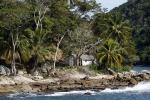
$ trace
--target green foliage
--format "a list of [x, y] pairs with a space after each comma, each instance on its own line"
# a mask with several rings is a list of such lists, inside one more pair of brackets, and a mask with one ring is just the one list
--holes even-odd
[[125, 49], [121, 47], [119, 43], [111, 39], [108, 40], [107, 39], [103, 45], [99, 47], [97, 57], [98, 60], [100, 65], [104, 68], [110, 68], [117, 67], [121, 67], [123, 66], [124, 58], [125, 60], [124, 55], [125, 54], [127, 53]]
[[102, 73], [102, 68], [101, 70], [97, 64], [93, 64], [89, 66], [89, 69], [95, 71], [97, 73]]
[[[95, 16], [95, 20], [93, 26], [93, 30], [95, 34], [104, 40], [104, 41], [108, 39], [112, 39], [119, 43], [120, 46], [124, 48], [127, 52], [127, 54], [125, 55], [127, 59], [132, 58], [130, 57], [135, 56], [135, 47], [134, 43], [132, 39], [132, 33], [131, 35], [132, 30], [130, 24], [128, 20], [124, 20], [122, 16], [121, 17], [120, 13], [101, 13], [103, 14], [98, 14]], [[126, 60], [125, 62], [129, 64], [130, 62], [131, 64], [135, 61], [131, 60]]]
[[130, 66], [125, 66], [121, 67], [112, 67], [112, 69], [116, 72], [128, 72], [132, 69], [131, 68]]
[[112, 12], [116, 12], [117, 11], [121, 13], [123, 14], [121, 15], [123, 15], [125, 19], [129, 19], [132, 25], [133, 30], [132, 34], [133, 32], [133, 37], [136, 44], [136, 47], [138, 51], [137, 53], [140, 57], [141, 58], [140, 62], [150, 62], [150, 60], [147, 59], [147, 56], [144, 56], [143, 53], [144, 51], [145, 53], [145, 55], [149, 55], [147, 51], [146, 53], [145, 50], [145, 49], [150, 47], [150, 16], [149, 18], [150, 13], [149, 8], [150, 10], [150, 1], [148, 0], [130, 0], [130, 1], [124, 4], [119, 7], [114, 9]]
[[90, 0], [85, 2], [81, 1], [78, 0], [77, 3], [76, 3], [79, 8], [79, 11], [83, 13], [86, 13], [90, 11], [98, 13], [101, 12], [101, 8], [99, 3], [98, 5], [96, 2], [96, 0]]
[[[63, 52], [63, 54], [69, 56], [70, 53], [75, 53], [78, 59], [77, 62], [82, 54], [87, 53], [95, 55], [97, 54], [97, 58], [101, 66], [106, 67], [112, 67], [110, 68], [116, 67], [122, 70], [128, 70], [121, 67], [129, 63], [134, 54], [134, 45], [131, 34], [132, 28], [131, 30], [130, 24], [128, 20], [124, 20], [120, 14], [116, 13], [110, 13], [104, 14], [106, 13], [95, 14], [101, 12], [100, 4], [97, 4], [95, 0], [82, 1], [78, 0], [74, 0], [75, 6], [79, 8], [74, 10], [76, 11], [72, 11], [68, 5], [66, 0], [0, 0], [0, 49], [1, 47], [0, 53], [1, 59], [3, 59], [10, 64], [15, 61], [21, 64], [26, 64], [34, 70], [42, 63], [46, 60], [50, 60], [47, 58], [54, 55], [50, 53], [56, 51], [54, 50], [62, 36], [62, 35], [66, 34], [65, 35], [61, 44], [60, 48]], [[103, 43], [98, 45], [98, 53], [93, 46], [97, 47], [96, 46], [95, 41], [100, 39], [101, 38]], [[89, 12], [94, 12], [95, 16], [87, 20], [86, 15], [87, 17]], [[93, 64], [90, 68], [93, 70], [99, 70], [99, 67]], [[149, 31], [149, 27], [145, 26], [144, 30], [139, 31], [145, 32]], [[141, 53], [145, 57], [146, 52]], [[92, 32], [91, 26], [93, 24], [93, 30]], [[15, 41], [15, 46], [13, 45]]]
[[145, 47], [143, 51], [142, 51], [140, 55], [141, 59], [142, 62], [149, 63], [150, 61], [150, 47]]
[[45, 34], [40, 32], [39, 30], [31, 31], [33, 30], [27, 29], [26, 31], [29, 35], [31, 37], [28, 38], [30, 45], [30, 52], [31, 50], [30, 54], [33, 56], [37, 56], [37, 60], [40, 61], [46, 60], [44, 58], [46, 55], [47, 54], [50, 52], [50, 49], [48, 45], [45, 44], [47, 44], [46, 41], [48, 37], [46, 33]]
[[93, 26], [94, 32], [96, 34], [97, 34], [102, 38], [107, 39], [111, 38], [118, 41], [119, 42], [121, 42], [121, 45], [126, 45], [130, 43], [131, 41], [132, 36], [131, 35], [131, 30], [133, 29], [131, 29], [129, 21], [127, 20], [124, 21], [123, 17], [118, 13], [107, 13], [105, 14], [99, 14], [97, 15]]
[[[27, 49], [27, 47], [29, 47], [28, 41], [25, 40], [27, 39], [26, 37], [23, 33], [24, 26], [28, 20], [28, 8], [22, 3], [18, 1], [6, 0], [2, 0], [0, 3], [0, 18], [1, 16], [0, 23], [0, 35], [1, 39], [0, 43], [1, 48], [4, 48], [1, 51], [1, 57], [5, 59], [6, 61], [6, 62], [10, 63], [12, 59], [13, 46], [12, 39], [12, 35], [14, 39], [15, 40], [17, 45], [16, 46], [16, 50], [15, 54], [17, 59], [20, 61], [27, 61], [28, 57], [30, 57], [29, 53]], [[23, 23], [25, 24], [22, 24]]]

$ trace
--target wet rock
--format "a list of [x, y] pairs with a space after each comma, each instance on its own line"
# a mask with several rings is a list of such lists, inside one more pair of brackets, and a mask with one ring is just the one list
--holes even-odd
[[93, 95], [89, 92], [87, 92], [83, 95]]
[[123, 74], [117, 74], [116, 79], [116, 80], [120, 81], [123, 80]]
[[123, 77], [126, 79], [131, 79], [132, 78], [132, 74], [128, 73], [126, 73], [126, 75], [125, 73]]
[[150, 76], [145, 73], [137, 75], [142, 78], [144, 80], [149, 80], [150, 78]]
[[132, 77], [129, 81], [129, 85], [137, 85], [138, 83], [138, 81], [137, 81], [133, 78]]
[[137, 76], [133, 76], [134, 79], [139, 82], [143, 80], [141, 77]]

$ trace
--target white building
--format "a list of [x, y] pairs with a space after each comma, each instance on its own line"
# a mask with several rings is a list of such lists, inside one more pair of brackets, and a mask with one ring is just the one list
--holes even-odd
[[[95, 57], [92, 55], [82, 54], [79, 60], [79, 65], [81, 66], [85, 66], [90, 65], [95, 63]], [[69, 62], [68, 60], [69, 66], [76, 66], [76, 55], [73, 55], [69, 57]]]
[[94, 64], [95, 60], [94, 56], [92, 55], [87, 55], [83, 54], [83, 56], [82, 54], [80, 58], [81, 60], [81, 64], [82, 66], [86, 66], [89, 65]]

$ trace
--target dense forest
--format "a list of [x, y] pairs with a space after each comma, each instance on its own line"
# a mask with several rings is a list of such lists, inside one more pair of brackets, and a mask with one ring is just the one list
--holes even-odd
[[121, 12], [125, 19], [129, 19], [132, 25], [133, 31], [133, 37], [136, 44], [137, 52], [137, 53], [140, 57], [140, 62], [144, 64], [149, 64], [150, 62], [150, 0], [129, 0], [128, 2], [124, 4], [119, 7], [118, 7], [111, 11], [114, 11]]
[[[60, 62], [63, 62], [63, 65], [67, 66], [65, 58], [67, 58], [73, 54], [75, 55], [75, 62], [74, 66], [80, 66], [80, 57], [85, 54], [93, 55], [96, 59], [97, 64], [93, 65], [97, 69], [104, 69], [111, 68], [116, 71], [120, 71], [124, 70], [133, 64], [137, 59], [136, 53], [135, 46], [132, 36], [132, 28], [129, 21], [124, 18], [120, 13], [115, 12], [106, 13], [105, 10], [101, 9], [101, 5], [97, 4], [95, 0], [57, 0], [0, 0], [0, 54], [1, 64], [6, 66], [11, 69], [11, 73], [16, 76], [17, 72], [17, 69], [22, 68], [26, 69], [29, 74], [34, 72], [45, 63], [49, 61], [51, 69], [50, 68], [51, 73], [55, 73], [55, 67], [61, 66]], [[140, 31], [145, 33], [138, 33], [143, 35], [142, 40], [145, 42], [138, 41], [139, 35], [134, 33], [134, 37], [136, 37], [136, 43], [145, 43], [141, 45], [148, 45], [148, 33], [144, 32], [148, 30], [148, 21], [145, 21], [144, 25], [146, 25], [144, 29]], [[139, 31], [142, 28], [138, 28], [135, 32]], [[138, 17], [137, 15], [133, 17]], [[145, 52], [143, 51], [144, 54], [147, 50]]]

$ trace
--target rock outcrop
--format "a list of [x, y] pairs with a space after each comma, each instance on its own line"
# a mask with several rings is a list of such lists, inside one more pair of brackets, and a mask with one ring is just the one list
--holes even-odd
[[5, 66], [1, 65], [0, 66], [0, 75], [8, 75], [9, 77], [10, 73], [10, 69]]
[[[133, 86], [137, 84], [142, 81], [149, 80], [150, 80], [150, 73], [142, 73], [134, 75], [135, 74], [128, 73], [124, 74], [120, 73], [115, 76], [111, 78], [105, 78], [93, 79], [89, 77], [85, 77], [80, 79], [73, 79], [69, 78], [65, 79], [58, 79], [55, 81], [50, 80], [43, 82], [45, 81], [40, 80], [36, 81], [36, 80], [30, 82], [30, 80], [25, 78], [20, 78], [23, 80], [28, 80], [28, 82], [22, 82], [24, 81], [19, 82], [19, 78], [20, 76], [15, 77], [17, 78], [13, 78], [15, 83], [13, 84], [0, 84], [0, 93], [3, 92], [50, 92], [63, 91], [80, 90], [103, 90], [107, 88], [115, 89], [128, 86]], [[86, 93], [86, 95], [91, 95], [88, 93]]]

